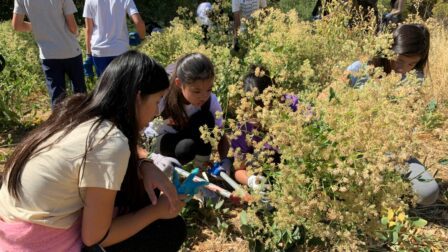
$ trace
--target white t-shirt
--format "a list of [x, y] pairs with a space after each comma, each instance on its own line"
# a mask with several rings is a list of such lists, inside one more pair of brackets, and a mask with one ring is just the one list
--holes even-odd
[[91, 40], [91, 51], [93, 56], [100, 57], [108, 57], [121, 55], [129, 49], [129, 35], [126, 22], [126, 15], [131, 16], [137, 13], [139, 13], [133, 0], [86, 0], [84, 6], [83, 17], [93, 19], [93, 30]]
[[263, 8], [267, 7], [267, 5], [266, 0], [232, 0], [232, 12], [241, 12], [241, 18], [244, 18], [249, 19], [252, 13], [261, 8]]
[[[87, 154], [85, 166], [80, 173], [80, 166], [85, 150], [86, 140], [94, 120], [90, 120], [78, 126], [57, 143], [45, 149], [30, 159], [24, 167], [21, 179], [22, 193], [20, 200], [13, 199], [7, 191], [7, 183], [0, 188], [0, 218], [7, 222], [22, 221], [34, 223], [50, 227], [67, 229], [79, 218], [83, 207], [83, 202], [79, 194], [84, 195], [86, 187], [92, 187], [103, 188], [116, 191], [120, 189], [129, 161], [130, 152], [127, 137], [109, 121], [105, 121], [100, 124], [98, 131], [94, 138], [93, 147]], [[58, 133], [46, 141], [46, 143], [54, 142], [62, 133]]]
[[[145, 130], [145, 135], [149, 137], [155, 137], [160, 136], [167, 133], [176, 133], [177, 131], [166, 123], [165, 122], [161, 123], [154, 122], [150, 122], [148, 127]], [[223, 121], [222, 117], [217, 117], [217, 113], [219, 114], [222, 110], [221, 106], [215, 94], [212, 93], [210, 97], [210, 111], [215, 117], [215, 125], [219, 127], [223, 127]], [[189, 117], [202, 109], [200, 107], [196, 107], [193, 105], [189, 104], [183, 106], [188, 117]], [[164, 110], [165, 106], [165, 97], [163, 97], [159, 104], [158, 108], [161, 113]]]
[[48, 0], [44, 1], [28, 0], [14, 0], [14, 13], [21, 15], [26, 15], [32, 24], [32, 34], [38, 45], [39, 49], [39, 55], [41, 59], [66, 59], [75, 57], [81, 54], [81, 51], [79, 43], [74, 34], [70, 32], [66, 23], [65, 15], [76, 14], [77, 10], [72, 0]]
[[197, 14], [198, 22], [202, 25], [209, 26], [211, 25], [211, 21], [208, 16], [209, 14], [212, 10], [212, 6], [210, 2], [202, 2], [198, 7], [196, 13]]

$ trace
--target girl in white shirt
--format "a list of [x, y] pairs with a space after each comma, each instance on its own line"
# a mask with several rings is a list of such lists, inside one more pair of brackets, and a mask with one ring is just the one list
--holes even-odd
[[[201, 138], [200, 127], [206, 124], [210, 130], [215, 126], [223, 127], [223, 121], [221, 117], [222, 110], [215, 94], [212, 93], [212, 89], [215, 75], [213, 63], [205, 55], [198, 53], [192, 53], [184, 56], [177, 61], [175, 69], [170, 78], [171, 83], [167, 93], [159, 105], [159, 109], [164, 120], [161, 125], [150, 124], [145, 133], [151, 137], [157, 137], [157, 142], [155, 151], [165, 156], [176, 158], [180, 163], [184, 164], [194, 160], [197, 167], [205, 168], [210, 160], [210, 156], [212, 149], [211, 143], [205, 143]], [[225, 136], [220, 140], [219, 151], [221, 158], [225, 159], [227, 153], [229, 148], [229, 144]], [[229, 172], [231, 162], [225, 161], [225, 170]]]

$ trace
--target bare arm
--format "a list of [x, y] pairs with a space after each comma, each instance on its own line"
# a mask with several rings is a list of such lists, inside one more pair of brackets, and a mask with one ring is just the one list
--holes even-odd
[[70, 32], [77, 36], [79, 35], [78, 30], [78, 26], [77, 26], [75, 18], [73, 14], [70, 14], [65, 16], [65, 19]]
[[144, 40], [145, 38], [146, 32], [145, 28], [145, 24], [139, 13], [138, 13], [131, 15], [131, 19], [134, 24], [137, 31], [141, 40]]
[[24, 32], [31, 32], [32, 30], [32, 26], [30, 22], [24, 21], [24, 19], [25, 15], [14, 13], [13, 12], [12, 25], [12, 26], [15, 31]]
[[405, 0], [398, 0], [391, 12], [391, 14], [401, 14], [403, 11], [405, 4]]
[[244, 165], [240, 165], [242, 166], [237, 170], [235, 172], [234, 176], [236, 181], [243, 185], [247, 185], [248, 183], [248, 177], [249, 179], [248, 173]]
[[91, 40], [93, 29], [93, 19], [89, 18], [85, 18], [85, 22], [86, 28], [85, 33], [86, 39], [85, 37], [86, 48], [86, 52], [87, 54], [91, 54]]
[[98, 243], [106, 234], [109, 229], [109, 232], [101, 245], [106, 247], [127, 239], [135, 234], [151, 223], [158, 219], [172, 218], [176, 217], [181, 209], [186, 204], [179, 200], [177, 202], [176, 208], [171, 210], [166, 196], [161, 196], [158, 201], [157, 205], [151, 205], [141, 209], [136, 212], [127, 214], [113, 219], [114, 202], [116, 194], [116, 191], [99, 188], [87, 188], [85, 204], [83, 212], [82, 227], [82, 240], [85, 245], [90, 246]]

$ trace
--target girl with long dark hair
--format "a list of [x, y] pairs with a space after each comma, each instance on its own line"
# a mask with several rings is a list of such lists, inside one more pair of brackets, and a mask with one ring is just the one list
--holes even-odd
[[[168, 178], [149, 161], [140, 158], [137, 153], [137, 144], [141, 131], [158, 113], [157, 105], [169, 85], [164, 67], [140, 52], [130, 51], [113, 60], [101, 77], [94, 91], [88, 95], [76, 95], [65, 100], [56, 108], [50, 118], [27, 136], [17, 147], [5, 165], [5, 172], [0, 193], [0, 247], [8, 251], [79, 251], [85, 243], [84, 249], [101, 246], [111, 251], [124, 248], [134, 252], [143, 249], [170, 251], [178, 250], [185, 238], [185, 222], [177, 215], [184, 205], [182, 196], [178, 196]], [[165, 193], [156, 199], [154, 191], [157, 187]]]
[[[430, 35], [429, 31], [424, 25], [418, 24], [402, 24], [393, 33], [393, 43], [391, 48], [396, 54], [395, 58], [391, 59], [380, 57], [375, 58], [367, 63], [375, 67], [381, 67], [386, 74], [394, 72], [402, 75], [402, 79], [406, 79], [406, 74], [415, 69], [418, 78], [423, 79], [425, 74], [428, 70], [428, 61], [430, 45]], [[409, 168], [405, 178], [410, 180], [413, 189], [419, 197], [418, 203], [425, 205], [433, 204], [439, 198], [439, 188], [437, 183], [433, 177], [417, 159], [411, 158], [406, 162]], [[356, 73], [360, 71], [367, 66], [359, 61], [357, 61], [347, 68], [349, 72], [349, 82], [352, 87], [357, 88], [362, 88], [366, 83], [370, 76], [356, 76]]]
[[[427, 69], [430, 45], [430, 34], [428, 29], [424, 25], [418, 24], [402, 24], [393, 33], [393, 43], [391, 49], [396, 55], [395, 59], [390, 59], [382, 57], [376, 57], [369, 61], [366, 65], [359, 61], [355, 62], [346, 69], [351, 73], [355, 73], [360, 71], [369, 64], [375, 67], [381, 67], [386, 74], [390, 74], [392, 72], [403, 74], [403, 79], [406, 78], [406, 74], [412, 70], [416, 70], [418, 78], [423, 78], [428, 69]], [[362, 87], [368, 79], [368, 75], [360, 78], [356, 77], [352, 74], [349, 74], [350, 84], [354, 87]]]

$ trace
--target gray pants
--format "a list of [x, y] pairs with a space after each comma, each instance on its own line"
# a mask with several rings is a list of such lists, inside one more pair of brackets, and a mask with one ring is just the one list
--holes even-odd
[[409, 169], [405, 177], [406, 179], [410, 180], [412, 187], [414, 191], [418, 196], [418, 203], [422, 205], [429, 205], [435, 203], [439, 196], [439, 188], [437, 183], [433, 177], [419, 161], [414, 158], [412, 158], [406, 162], [409, 168]]

